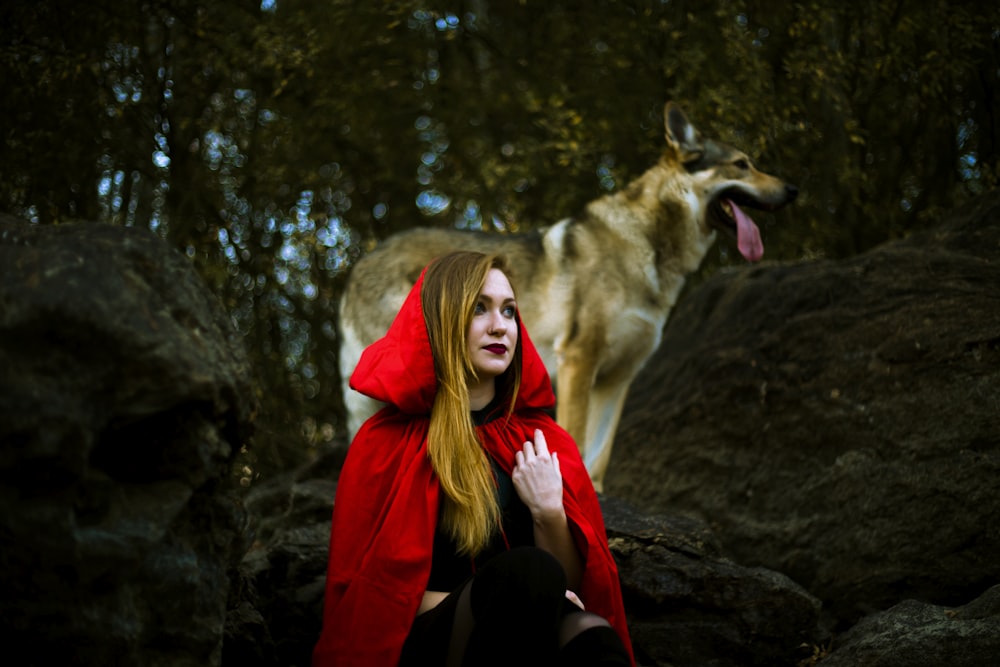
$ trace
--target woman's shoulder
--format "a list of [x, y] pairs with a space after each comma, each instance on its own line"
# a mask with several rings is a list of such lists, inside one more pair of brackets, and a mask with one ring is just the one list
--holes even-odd
[[420, 470], [431, 468], [426, 453], [427, 419], [401, 413], [397, 410], [377, 414], [366, 421], [350, 444], [340, 473], [339, 484], [346, 483], [349, 487], [362, 486], [375, 495], [385, 492], [404, 476], [415, 474], [431, 474]]
[[425, 443], [429, 420], [427, 416], [406, 414], [392, 406], [387, 406], [365, 421], [349, 445], [347, 457], [374, 454], [381, 456], [392, 455], [403, 449], [411, 449]]

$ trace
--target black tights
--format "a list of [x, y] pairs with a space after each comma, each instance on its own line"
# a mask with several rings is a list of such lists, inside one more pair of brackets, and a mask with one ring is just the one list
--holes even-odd
[[443, 667], [474, 667], [552, 665], [629, 665], [629, 660], [618, 636], [605, 619], [596, 614], [584, 611], [565, 598], [566, 578], [560, 563], [546, 551], [531, 546], [511, 550], [492, 559], [469, 580], [433, 609], [417, 617], [404, 646], [400, 665], [439, 665]]

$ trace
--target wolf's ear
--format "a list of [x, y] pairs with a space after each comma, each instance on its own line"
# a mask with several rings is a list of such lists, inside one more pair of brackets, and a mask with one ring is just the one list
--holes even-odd
[[664, 108], [665, 133], [667, 144], [674, 148], [681, 162], [685, 164], [699, 159], [704, 154], [704, 148], [699, 134], [682, 110], [669, 101]]

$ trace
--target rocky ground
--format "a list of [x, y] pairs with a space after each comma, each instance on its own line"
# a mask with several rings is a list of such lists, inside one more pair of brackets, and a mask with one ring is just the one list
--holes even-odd
[[[847, 260], [762, 265], [719, 273], [683, 296], [667, 327], [662, 346], [632, 387], [602, 498], [639, 662], [645, 666], [812, 665], [993, 665], [1000, 652], [1000, 444], [1000, 193], [993, 192], [943, 220], [936, 228]], [[330, 513], [344, 443], [307, 466], [256, 484], [245, 494], [230, 482], [231, 463], [251, 431], [255, 408], [248, 364], [230, 323], [184, 259], [147, 232], [96, 225], [36, 227], [0, 216], [0, 598], [5, 646], [25, 664], [258, 665], [306, 665], [319, 628]]]

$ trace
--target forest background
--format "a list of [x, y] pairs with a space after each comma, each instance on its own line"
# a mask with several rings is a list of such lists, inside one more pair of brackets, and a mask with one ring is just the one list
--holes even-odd
[[[513, 232], [556, 222], [602, 194], [616, 190], [654, 163], [664, 146], [662, 108], [667, 99], [678, 102], [702, 132], [747, 150], [763, 169], [799, 186], [799, 201], [779, 214], [758, 216], [770, 262], [843, 258], [931, 225], [938, 215], [996, 186], [1000, 175], [1000, 4], [968, 0], [834, 1], [537, 0], [424, 2], [261, 0], [57, 1], [9, 0], [0, 5], [0, 209], [46, 225], [78, 220], [151, 229], [188, 257], [231, 314], [257, 374], [260, 408], [253, 445], [240, 467], [245, 482], [311, 460], [343, 436], [335, 306], [351, 264], [381, 238], [419, 224]], [[693, 281], [742, 262], [731, 240], [721, 239]]]

